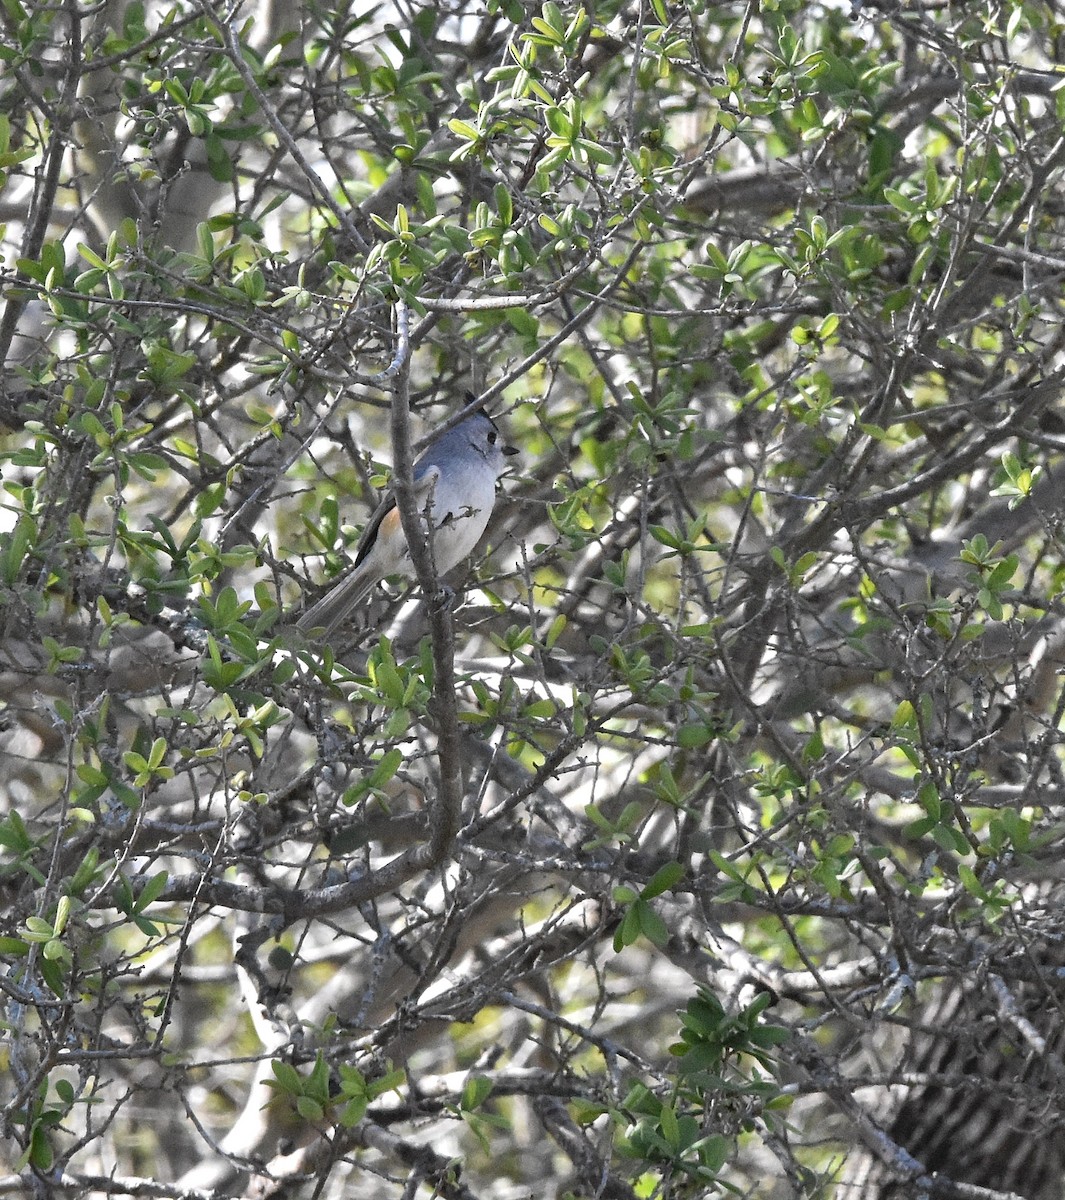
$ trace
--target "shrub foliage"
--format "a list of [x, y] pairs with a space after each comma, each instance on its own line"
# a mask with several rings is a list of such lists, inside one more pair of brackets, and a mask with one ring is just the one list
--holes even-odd
[[[7, 0], [0, 8], [0, 358], [0, 840], [4, 1189], [32, 1195], [510, 1197], [874, 1196], [891, 1179], [913, 1195], [1057, 1197], [1062, 1186], [1061, 919], [1053, 885], [1062, 798], [1062, 420], [1065, 126], [1061, 12], [1051, 0], [860, 6], [648, 0], [456, 0], [347, 4]], [[390, 473], [474, 396], [520, 449], [479, 552], [440, 589], [393, 581], [327, 644], [299, 636], [293, 617], [343, 569]]]

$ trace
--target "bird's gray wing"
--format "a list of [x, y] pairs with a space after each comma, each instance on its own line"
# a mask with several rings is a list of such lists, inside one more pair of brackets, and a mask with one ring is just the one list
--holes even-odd
[[[373, 548], [382, 522], [389, 513], [397, 507], [394, 491], [389, 488], [380, 504], [372, 515], [362, 533], [356, 547], [354, 562], [356, 567], [362, 563]], [[416, 500], [422, 500], [433, 486], [439, 477], [440, 469], [434, 465], [428, 465], [414, 480], [414, 491]]]

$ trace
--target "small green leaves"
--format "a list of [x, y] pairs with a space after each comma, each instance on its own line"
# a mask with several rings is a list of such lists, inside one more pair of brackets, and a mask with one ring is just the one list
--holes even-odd
[[22, 818], [16, 810], [11, 810], [0, 822], [0, 849], [13, 857], [20, 868], [28, 873], [37, 884], [44, 884], [44, 878], [32, 863], [32, 858], [38, 847], [38, 843], [31, 836]]
[[330, 1070], [324, 1056], [319, 1052], [308, 1075], [302, 1075], [290, 1064], [276, 1059], [270, 1064], [275, 1077], [267, 1083], [289, 1099], [296, 1112], [308, 1123], [317, 1124], [322, 1122], [331, 1106]]
[[336, 1123], [345, 1128], [353, 1128], [361, 1121], [369, 1104], [378, 1097], [403, 1085], [406, 1077], [403, 1070], [390, 1070], [378, 1078], [369, 1080], [356, 1068], [346, 1064], [338, 1064], [333, 1075], [324, 1055], [319, 1051], [308, 1074], [303, 1074], [287, 1062], [275, 1060], [270, 1064], [275, 1079], [267, 1081], [268, 1085], [287, 1098], [301, 1118], [311, 1124]]
[[1042, 474], [1042, 466], [1036, 465], [1031, 467], [1024, 465], [1017, 455], [1011, 452], [1007, 452], [1002, 455], [1001, 462], [1005, 477], [991, 490], [991, 495], [1008, 497], [1008, 506], [1011, 511], [1015, 509], [1030, 496], [1032, 491]]
[[10, 586], [16, 582], [27, 554], [33, 546], [36, 534], [36, 524], [31, 514], [23, 513], [18, 518], [13, 529], [0, 533], [0, 583]]
[[168, 744], [164, 738], [159, 737], [154, 740], [147, 757], [133, 751], [128, 751], [123, 754], [123, 760], [128, 768], [135, 773], [134, 786], [144, 788], [155, 782], [161, 782], [173, 777], [174, 772], [173, 768], [164, 764]]
[[657, 541], [679, 555], [689, 555], [699, 551], [712, 551], [720, 553], [727, 548], [718, 543], [707, 540], [707, 523], [706, 514], [700, 514], [690, 519], [683, 531], [675, 531], [661, 525], [652, 524], [647, 528], [652, 537]]
[[816, 324], [797, 324], [791, 328], [791, 338], [801, 349], [806, 358], [815, 358], [838, 343], [837, 331], [840, 319], [838, 314], [830, 313]]
[[670, 1165], [671, 1170], [706, 1187], [718, 1187], [718, 1176], [733, 1150], [733, 1139], [718, 1132], [719, 1123], [705, 1121], [708, 1104], [721, 1113], [730, 1102], [748, 1111], [781, 1103], [780, 1087], [773, 1078], [762, 1077], [761, 1070], [771, 1074], [775, 1067], [774, 1049], [790, 1040], [789, 1030], [763, 1022], [762, 1015], [773, 1000], [767, 991], [759, 994], [747, 1007], [730, 1014], [709, 988], [700, 988], [682, 1013], [680, 1039], [669, 1048], [677, 1067], [672, 1094], [658, 1096], [641, 1082], [633, 1084], [621, 1105], [629, 1120], [617, 1147], [621, 1154]]
[[338, 1068], [339, 1084], [339, 1095], [336, 1101], [341, 1105], [338, 1118], [340, 1124], [345, 1128], [352, 1128], [361, 1120], [369, 1104], [375, 1099], [389, 1091], [398, 1091], [406, 1081], [406, 1073], [401, 1069], [392, 1069], [379, 1077], [369, 1080], [355, 1068], [342, 1063]]
[[920, 245], [926, 242], [938, 227], [945, 209], [949, 206], [954, 196], [958, 181], [955, 175], [940, 176], [935, 163], [930, 160], [926, 166], [921, 181], [910, 180], [901, 188], [885, 187], [883, 194], [888, 203], [906, 219], [908, 235], [913, 243]]
[[650, 905], [651, 900], [674, 888], [685, 875], [684, 867], [679, 862], [670, 862], [663, 865], [638, 894], [628, 887], [616, 887], [613, 894], [616, 903], [627, 906], [622, 922], [615, 933], [613, 944], [615, 952], [620, 952], [624, 947], [633, 944], [641, 935], [659, 947], [666, 945], [668, 938], [668, 931], [663, 920]]
[[488, 1154], [491, 1150], [490, 1134], [493, 1129], [506, 1130], [510, 1129], [510, 1122], [503, 1116], [486, 1110], [485, 1105], [493, 1090], [493, 1082], [484, 1075], [471, 1074], [463, 1087], [457, 1110], [458, 1114], [477, 1139], [484, 1153]]
[[197, 361], [195, 354], [175, 352], [165, 342], [157, 341], [146, 346], [146, 357], [147, 363], [145, 374], [154, 386], [165, 392], [172, 392], [177, 384], [195, 365]]
[[740, 241], [726, 252], [714, 238], [704, 243], [702, 247], [702, 261], [696, 262], [690, 268], [691, 277], [717, 285], [720, 297], [736, 296], [747, 298], [756, 294], [756, 283], [760, 274], [781, 262], [774, 247], [759, 244], [749, 239]]
[[910, 823], [905, 829], [906, 836], [915, 839], [930, 836], [944, 850], [964, 857], [972, 853], [973, 848], [958, 825], [954, 803], [944, 803], [937, 786], [931, 781], [926, 781], [917, 788], [915, 799], [926, 815]]
[[405, 759], [402, 751], [394, 747], [384, 753], [372, 770], [356, 784], [346, 790], [342, 798], [345, 805], [355, 805], [371, 794], [386, 800], [388, 796], [383, 789], [393, 779]]
[[691, 1104], [678, 1099], [661, 1099], [642, 1083], [637, 1083], [630, 1089], [623, 1102], [623, 1109], [630, 1117], [629, 1124], [617, 1141], [617, 1150], [623, 1156], [645, 1162], [667, 1164], [672, 1172], [691, 1179], [703, 1187], [713, 1187], [732, 1147], [731, 1139], [716, 1133], [706, 1133], [703, 1122]]
[[973, 538], [965, 542], [959, 557], [961, 561], [975, 568], [970, 577], [976, 585], [978, 603], [994, 621], [1003, 619], [1003, 599], [1011, 589], [1011, 584], [1019, 565], [1019, 557], [1013, 553], [1001, 558], [996, 555], [998, 546], [990, 547], [984, 534], [976, 534]]
[[8, 168], [15, 166], [33, 157], [35, 152], [31, 146], [25, 146], [14, 151], [11, 147], [11, 126], [9, 116], [0, 113], [0, 190], [4, 187], [7, 181], [6, 172]]
[[584, 849], [592, 849], [615, 842], [620, 843], [631, 840], [634, 828], [643, 810], [643, 806], [635, 801], [630, 801], [615, 818], [611, 819], [597, 806], [593, 804], [586, 805], [585, 816], [600, 830], [599, 835], [584, 844]]
[[[732, 1193], [831, 1195], [837, 1155], [817, 1117], [841, 1086], [876, 1120], [877, 1020], [933, 1030], [925, 1002], [969, 964], [1004, 980], [1039, 1037], [1053, 1046], [1054, 930], [1024, 882], [1037, 857], [1060, 858], [1065, 520], [1056, 477], [1065, 454], [1060, 398], [1064, 85], [1057, 6], [912, 4], [853, 23], [839, 4], [552, 0], [334, 5], [243, 6], [2, 0], [0, 166], [5, 367], [0, 414], [0, 879], [7, 908], [0, 946], [12, 1158], [47, 1191], [105, 1162], [119, 1184], [168, 1159], [159, 1132], [190, 1116], [189, 1165], [270, 1077], [279, 1143], [235, 1148], [265, 1162], [292, 1142], [313, 1149], [297, 1188], [561, 1194], [567, 1187], [714, 1200]], [[323, 645], [292, 629], [309, 587], [347, 568], [392, 460], [389, 407], [419, 442], [457, 414], [468, 382], [523, 454], [499, 484], [486, 561], [454, 565], [455, 607], [372, 598]], [[692, 951], [708, 988], [663, 1016], [657, 968]], [[472, 449], [433, 500], [457, 486], [483, 509], [492, 496]], [[531, 1092], [554, 1147], [523, 1155], [521, 1120]], [[788, 1047], [757, 982], [771, 978], [802, 1039]], [[380, 1091], [404, 1082], [382, 1057], [392, 1046], [418, 1075], [398, 1104]], [[602, 1161], [593, 1171], [569, 1120], [581, 1122]], [[1049, 1004], [1026, 1002], [1042, 978]]]
[[689, 1000], [682, 1018], [682, 1028], [679, 1042], [670, 1047], [670, 1052], [681, 1060], [680, 1068], [685, 1075], [709, 1073], [719, 1075], [730, 1058], [741, 1054], [753, 1057], [768, 1069], [772, 1066], [771, 1049], [786, 1042], [791, 1035], [785, 1028], [763, 1024], [760, 1016], [774, 1001], [769, 992], [763, 991], [745, 1008], [734, 1014], [727, 1013], [719, 1000], [708, 988], [700, 988], [696, 996]]
[[522, 34], [522, 40], [529, 45], [553, 50], [565, 56], [570, 56], [578, 50], [580, 40], [589, 26], [589, 19], [584, 7], [577, 7], [568, 21], [563, 15], [561, 8], [551, 0], [546, 0], [541, 9], [541, 17], [533, 16], [530, 22], [533, 32]]
[[136, 894], [124, 874], [118, 874], [115, 885], [115, 906], [128, 917], [146, 937], [160, 937], [160, 930], [157, 922], [163, 923], [161, 917], [150, 920], [143, 915], [146, 909], [160, 897], [165, 890], [169, 879], [168, 873], [163, 869], [149, 878]]
[[713, 865], [729, 882], [724, 884], [718, 891], [718, 897], [723, 900], [734, 899], [757, 899], [757, 892], [748, 881], [745, 873], [735, 864], [715, 849], [711, 848], [708, 852], [708, 858]]
[[958, 865], [958, 878], [967, 893], [980, 903], [982, 911], [986, 920], [993, 921], [1009, 908], [1009, 901], [1004, 882], [1001, 878], [995, 880], [988, 889], [974, 870], [964, 862]]
[[72, 961], [70, 951], [60, 938], [70, 915], [70, 900], [68, 896], [62, 896], [58, 904], [54, 918], [50, 920], [33, 915], [27, 917], [25, 925], [21, 931], [21, 937], [29, 944], [37, 943], [42, 946], [45, 959], [54, 963], [60, 963], [69, 967]]
[[15, 1170], [21, 1171], [28, 1165], [39, 1171], [50, 1171], [55, 1159], [55, 1153], [49, 1131], [60, 1126], [67, 1115], [73, 1100], [73, 1090], [67, 1079], [56, 1080], [55, 1091], [58, 1102], [48, 1102], [49, 1080], [47, 1074], [41, 1081], [33, 1096], [29, 1098], [26, 1107], [15, 1114], [16, 1120], [25, 1126], [27, 1133], [24, 1151], [15, 1163]]
[[425, 677], [431, 665], [418, 660], [398, 661], [387, 638], [382, 637], [371, 654], [367, 666], [368, 683], [359, 688], [365, 702], [384, 708], [389, 714], [382, 728], [384, 737], [396, 737], [409, 727], [411, 710], [422, 711], [430, 696], [430, 687]]
[[776, 545], [770, 548], [770, 555], [773, 561], [787, 577], [789, 586], [796, 590], [802, 587], [808, 574], [818, 562], [818, 555], [812, 551], [805, 552], [794, 562], [788, 561], [783, 550]]

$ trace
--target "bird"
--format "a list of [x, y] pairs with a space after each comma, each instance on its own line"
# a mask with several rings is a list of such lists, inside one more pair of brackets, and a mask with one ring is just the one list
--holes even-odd
[[[444, 576], [471, 553], [484, 532], [494, 506], [497, 481], [505, 469], [507, 458], [519, 452], [504, 442], [493, 420], [483, 412], [476, 412], [436, 439], [414, 464], [412, 472], [416, 505], [427, 514], [432, 531], [433, 559], [438, 576]], [[298, 618], [297, 629], [306, 635], [320, 630], [322, 639], [328, 641], [339, 626], [382, 578], [397, 574], [412, 578], [415, 574], [394, 493], [390, 490], [368, 523], [357, 545], [353, 569]]]

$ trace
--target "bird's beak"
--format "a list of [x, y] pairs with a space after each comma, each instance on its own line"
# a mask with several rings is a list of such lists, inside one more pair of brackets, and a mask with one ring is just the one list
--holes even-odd
[[518, 448], [510, 445], [504, 445], [502, 448], [502, 453], [506, 456], [510, 457], [519, 454], [520, 452]]

